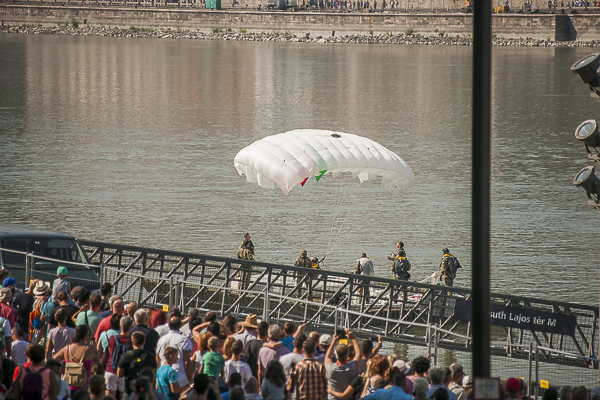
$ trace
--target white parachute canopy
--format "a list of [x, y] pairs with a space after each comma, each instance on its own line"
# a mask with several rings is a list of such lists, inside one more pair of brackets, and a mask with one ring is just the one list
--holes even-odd
[[274, 189], [274, 183], [287, 195], [298, 184], [302, 185], [313, 176], [318, 182], [324, 175], [331, 174], [333, 178], [342, 173], [352, 173], [353, 178], [358, 177], [361, 183], [381, 176], [381, 186], [395, 191], [408, 188], [415, 180], [413, 171], [405, 161], [396, 154], [374, 141], [357, 135], [326, 130], [306, 129], [299, 129], [265, 137], [244, 148], [235, 156], [234, 165], [240, 175], [245, 175], [248, 182], [255, 183], [264, 188]]

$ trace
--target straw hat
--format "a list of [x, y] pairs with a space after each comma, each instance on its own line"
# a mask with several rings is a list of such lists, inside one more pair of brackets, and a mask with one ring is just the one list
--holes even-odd
[[256, 329], [258, 324], [257, 319], [257, 315], [253, 314], [249, 314], [246, 318], [245, 322], [240, 322], [239, 325], [243, 327], [255, 328]]
[[38, 281], [35, 286], [33, 291], [34, 295], [44, 295], [50, 288], [50, 282], [48, 282]]

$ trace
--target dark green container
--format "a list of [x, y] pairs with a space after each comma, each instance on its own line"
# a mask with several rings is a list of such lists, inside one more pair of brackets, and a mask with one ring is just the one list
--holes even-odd
[[221, 0], [206, 0], [206, 7], [207, 9], [216, 10], [220, 10], [221, 8]]

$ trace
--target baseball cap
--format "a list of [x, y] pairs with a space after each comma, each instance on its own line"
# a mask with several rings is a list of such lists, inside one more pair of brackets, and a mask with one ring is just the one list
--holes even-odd
[[397, 367], [400, 372], [404, 372], [405, 374], [410, 370], [410, 366], [404, 361], [399, 359], [400, 360], [396, 360], [393, 364], [393, 367]]
[[462, 382], [462, 387], [465, 388], [471, 388], [473, 385], [473, 378], [470, 376], [464, 376]]
[[8, 287], [16, 285], [16, 281], [14, 278], [10, 277], [9, 277], [5, 279], [2, 284], [3, 287]]
[[67, 268], [63, 266], [59, 266], [57, 270], [57, 274], [58, 276], [63, 275], [68, 275], [68, 273]]
[[330, 345], [332, 342], [332, 336], [328, 334], [324, 334], [322, 335], [321, 335], [319, 340], [319, 344], [324, 345]]

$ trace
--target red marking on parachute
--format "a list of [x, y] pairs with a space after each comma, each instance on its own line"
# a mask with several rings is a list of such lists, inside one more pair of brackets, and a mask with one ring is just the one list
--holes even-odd
[[302, 188], [308, 179], [308, 178], [309, 177], [305, 178], [301, 183]]

